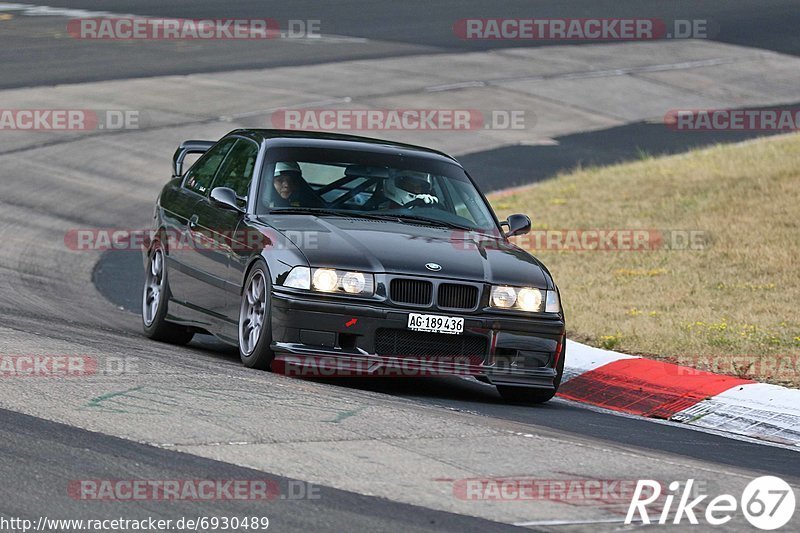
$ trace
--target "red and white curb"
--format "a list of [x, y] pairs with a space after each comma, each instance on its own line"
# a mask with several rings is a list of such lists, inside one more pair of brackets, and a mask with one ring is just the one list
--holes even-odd
[[800, 447], [800, 390], [760, 383], [741, 378], [710, 373], [672, 364], [596, 348], [568, 340], [564, 376], [559, 392], [560, 397], [626, 413], [680, 422], [688, 425]]

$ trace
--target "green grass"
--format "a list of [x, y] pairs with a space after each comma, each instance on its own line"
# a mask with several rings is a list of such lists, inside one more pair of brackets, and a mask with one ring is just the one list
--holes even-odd
[[674, 361], [693, 366], [797, 386], [800, 382], [800, 203], [800, 134], [699, 150], [677, 156], [650, 158], [609, 167], [583, 169], [531, 186], [489, 196], [499, 216], [520, 212], [531, 215], [534, 230], [562, 229], [628, 229], [687, 230], [702, 232], [701, 249], [632, 251], [531, 250], [550, 268], [560, 288], [571, 338], [599, 347]]

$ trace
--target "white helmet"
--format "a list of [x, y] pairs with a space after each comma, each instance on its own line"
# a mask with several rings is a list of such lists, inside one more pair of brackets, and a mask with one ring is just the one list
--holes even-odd
[[384, 183], [383, 193], [386, 198], [402, 206], [420, 198], [429, 204], [438, 202], [438, 198], [430, 194], [431, 190], [431, 185], [428, 179], [428, 175], [422, 172], [402, 171], [386, 179]]
[[284, 172], [295, 172], [301, 175], [301, 169], [299, 165], [295, 162], [277, 162], [275, 166], [274, 177], [276, 177], [280, 174]]

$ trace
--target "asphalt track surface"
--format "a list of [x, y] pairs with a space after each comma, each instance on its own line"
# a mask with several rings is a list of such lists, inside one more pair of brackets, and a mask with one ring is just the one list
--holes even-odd
[[455, 21], [462, 18], [497, 17], [545, 18], [630, 17], [711, 21], [716, 29], [713, 38], [721, 42], [766, 49], [796, 55], [800, 54], [800, 11], [793, 0], [729, 0], [724, 2], [685, 0], [665, 2], [657, 0], [581, 0], [566, 2], [549, 0], [536, 2], [502, 0], [491, 2], [450, 0], [435, 2], [417, 0], [404, 2], [304, 1], [285, 2], [248, 0], [234, 3], [209, 1], [114, 1], [75, 1], [25, 2], [31, 4], [158, 17], [210, 18], [271, 18], [283, 23], [289, 20], [320, 20], [321, 33], [365, 39], [369, 42], [341, 42], [309, 47], [299, 44], [270, 41], [266, 47], [239, 42], [218, 43], [122, 42], [117, 43], [77, 41], [66, 34], [66, 18], [18, 16], [0, 23], [0, 62], [3, 66], [0, 88], [19, 87], [111, 79], [319, 63], [369, 57], [389, 57], [408, 54], [474, 51], [517, 46], [545, 46], [556, 43], [521, 41], [465, 41], [455, 36], [452, 28]]
[[[0, 516], [28, 517], [33, 502], [42, 502], [39, 512], [52, 519], [101, 519], [120, 516], [130, 519], [171, 519], [204, 517], [267, 517], [282, 528], [299, 531], [328, 530], [397, 531], [510, 531], [510, 526], [485, 520], [421, 508], [325, 487], [310, 488], [315, 497], [301, 500], [291, 497], [308, 489], [290, 488], [303, 486], [293, 480], [182, 453], [164, 450], [0, 409], [0, 465], [4, 482], [0, 494], [3, 500]], [[138, 479], [212, 479], [263, 481], [275, 489], [268, 500], [199, 502], [184, 501], [146, 502], [114, 501], [92, 501], [90, 505], [65, 489], [78, 479], [125, 479], [133, 469]], [[36, 475], [17, 475], [13, 463], [37, 464]]]
[[[545, 468], [545, 457], [563, 459], [563, 468], [592, 473], [611, 467], [624, 476], [627, 464], [667, 463], [684, 473], [698, 467], [726, 490], [731, 471], [741, 478], [773, 473], [796, 483], [800, 476], [796, 451], [593, 410], [560, 399], [537, 409], [504, 405], [493, 388], [462, 379], [309, 381], [284, 379], [239, 367], [236, 353], [203, 336], [186, 348], [174, 348], [142, 339], [137, 313], [142, 268], [137, 254], [109, 253], [96, 261], [67, 255], [53, 243], [38, 244], [32, 240], [63, 235], [64, 226], [109, 226], [120, 220], [132, 221], [151, 208], [154, 191], [126, 200], [123, 187], [104, 183], [90, 189], [58, 178], [53, 167], [37, 167], [36, 153], [11, 155], [3, 179], [15, 187], [3, 195], [2, 238], [14, 244], [1, 251], [0, 310], [3, 349], [15, 353], [47, 351], [133, 354], [157, 370], [139, 382], [162, 382], [182, 391], [207, 381], [205, 392], [228, 387], [242, 396], [241, 404], [203, 404], [205, 418], [216, 408], [235, 431], [239, 426], [256, 435], [259, 417], [280, 417], [280, 413], [263, 410], [256, 391], [283, 391], [291, 405], [361, 402], [381, 412], [373, 426], [359, 428], [369, 447], [395, 436], [387, 426], [406, 424], [410, 418], [391, 419], [392, 412], [441, 420], [444, 428], [468, 420], [470, 424], [532, 433], [563, 444], [567, 452], [544, 450], [534, 468]], [[160, 503], [99, 503], [95, 507], [69, 498], [64, 487], [74, 479], [270, 478], [288, 484], [287, 477], [268, 473], [303, 459], [290, 455], [268, 459], [257, 470], [232, 464], [260, 465], [260, 460], [219, 445], [220, 454], [196, 443], [176, 441], [207, 420], [193, 412], [203, 397], [178, 399], [184, 402], [162, 418], [177, 428], [154, 428], [151, 413], [113, 410], [89, 412], [71, 407], [118, 383], [107, 384], [8, 384], [0, 394], [0, 419], [1, 516], [108, 517], [223, 515], [266, 512], [277, 530], [341, 529], [390, 530], [491, 530], [505, 525], [395, 501], [322, 486], [321, 500], [281, 501], [262, 508], [246, 502]], [[51, 36], [64, 28], [64, 18], [14, 17], [0, 34], [0, 54], [4, 68], [1, 87], [23, 87], [58, 83], [309, 63], [508, 46], [516, 43], [465, 43], [452, 37], [452, 20], [475, 16], [639, 16], [684, 18], [707, 17], [720, 22], [718, 40], [798, 54], [798, 12], [792, 2], [736, 2], [719, 4], [632, 2], [542, 3], [532, 15], [530, 3], [493, 3], [491, 7], [461, 2], [293, 4], [243, 2], [229, 7], [210, 2], [161, 4], [157, 2], [51, 2], [47, 4], [156, 16], [260, 17], [321, 19], [325, 33], [371, 39], [369, 44], [350, 42], [320, 46], [285, 44], [266, 55], [235, 43], [215, 49], [189, 47], [175, 54], [171, 45], [98, 47]], [[581, 147], [596, 154], [596, 137], [575, 135], [573, 146], [564, 138], [547, 177], [578, 156]], [[467, 156], [465, 163], [478, 167], [493, 158], [523, 157], [503, 149]], [[661, 138], [652, 141], [653, 150], [680, 151]], [[347, 471], [330, 484], [347, 485]], [[632, 125], [634, 136], [647, 130], [647, 125]], [[84, 170], [103, 161], [79, 163]], [[74, 164], [67, 150], [56, 153]], [[168, 445], [191, 453], [163, 449]]]

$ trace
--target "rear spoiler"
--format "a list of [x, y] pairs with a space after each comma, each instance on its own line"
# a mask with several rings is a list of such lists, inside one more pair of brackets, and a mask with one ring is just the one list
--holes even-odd
[[206, 152], [215, 145], [217, 141], [193, 140], [188, 140], [181, 143], [173, 157], [173, 177], [179, 177], [183, 175], [183, 162], [187, 154], [201, 154]]

